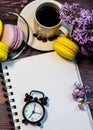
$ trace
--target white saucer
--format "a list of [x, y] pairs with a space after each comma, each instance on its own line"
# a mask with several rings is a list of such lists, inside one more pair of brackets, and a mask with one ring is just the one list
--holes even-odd
[[37, 38], [33, 37], [34, 30], [33, 26], [34, 28], [34, 15], [33, 17], [34, 11], [35, 11], [37, 6], [39, 5], [37, 4], [43, 3], [47, 1], [48, 2], [53, 1], [51, 2], [55, 3], [61, 7], [62, 5], [58, 2], [54, 0], [36, 0], [34, 1], [33, 1], [25, 6], [21, 12], [20, 15], [23, 16], [28, 23], [30, 30], [30, 37], [28, 43], [28, 45], [35, 49], [43, 51], [52, 51], [53, 49], [53, 41], [49, 41], [45, 42], [39, 41]]

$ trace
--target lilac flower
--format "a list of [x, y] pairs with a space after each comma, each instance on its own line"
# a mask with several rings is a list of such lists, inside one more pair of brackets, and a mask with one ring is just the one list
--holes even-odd
[[86, 93], [89, 92], [90, 92], [90, 87], [89, 86], [85, 84], [83, 85], [79, 83], [75, 82], [73, 88], [74, 88], [72, 94], [73, 99], [78, 102], [80, 103], [78, 105], [80, 109], [84, 109], [82, 108], [85, 107], [86, 104], [88, 104], [86, 97]]
[[[84, 11], [83, 13], [83, 11], [81, 13], [81, 17], [76, 19], [76, 24], [77, 22], [75, 29], [74, 29], [71, 37], [80, 44], [81, 48], [81, 52], [86, 55], [88, 56], [92, 54], [93, 54], [93, 14], [91, 13], [87, 10], [85, 11]], [[85, 16], [84, 14], [84, 12], [86, 12], [85, 13]]]
[[84, 112], [86, 110], [89, 103], [90, 102], [85, 102], [83, 103], [79, 103], [78, 105], [79, 109], [83, 110]]
[[89, 56], [93, 55], [93, 9], [91, 12], [88, 10], [80, 8], [78, 4], [73, 4], [71, 5], [66, 2], [67, 3], [64, 3], [60, 11], [60, 17], [65, 23], [73, 25], [73, 30], [71, 35], [70, 38], [78, 43], [81, 49], [81, 53], [87, 56]]
[[65, 23], [70, 24], [74, 24], [75, 20], [75, 18], [78, 18], [80, 14], [79, 13], [81, 9], [80, 9], [78, 4], [73, 4], [71, 5], [66, 2], [64, 3], [66, 4], [63, 4], [61, 9], [60, 12], [60, 17]]

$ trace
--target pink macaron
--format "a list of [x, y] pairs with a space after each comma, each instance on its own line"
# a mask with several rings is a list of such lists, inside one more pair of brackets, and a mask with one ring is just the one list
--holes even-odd
[[4, 26], [3, 36], [2, 34], [2, 39], [1, 40], [7, 44], [8, 44], [10, 50], [14, 50], [19, 48], [22, 43], [23, 39], [23, 33], [21, 29], [18, 25], [6, 24]]

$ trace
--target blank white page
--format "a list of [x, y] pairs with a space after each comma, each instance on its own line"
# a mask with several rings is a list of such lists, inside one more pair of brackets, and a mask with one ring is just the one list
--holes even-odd
[[[10, 83], [6, 83], [6, 85], [12, 85], [13, 96], [9, 96], [9, 100], [10, 99], [14, 97], [15, 99], [15, 103], [10, 103], [11, 105], [16, 104], [17, 109], [13, 110], [12, 111], [12, 112], [16, 111], [18, 112], [18, 116], [13, 116], [14, 120], [18, 118], [20, 122], [19, 123], [15, 123], [15, 128], [17, 127], [16, 126], [20, 125], [22, 130], [93, 130], [93, 128], [90, 120], [92, 116], [89, 116], [90, 111], [81, 111], [78, 107], [77, 105], [78, 103], [74, 101], [72, 97], [73, 85], [75, 82], [80, 82], [80, 77], [76, 62], [72, 61], [69, 61], [61, 57], [54, 52], [48, 52], [50, 53], [39, 54], [41, 55], [32, 56], [12, 61], [10, 61], [2, 63], [3, 69], [3, 73], [9, 72], [9, 76], [5, 76], [5, 79], [10, 78], [11, 82]], [[48, 96], [49, 100], [48, 102], [48, 106], [45, 106], [46, 112], [45, 117], [42, 123], [41, 127], [37, 126], [34, 126], [30, 124], [26, 125], [22, 123], [23, 116], [22, 115], [22, 110], [25, 103], [24, 101], [25, 93], [30, 93], [31, 90], [38, 90], [44, 92], [45, 95]], [[8, 70], [4, 69], [4, 65], [8, 67]], [[7, 91], [10, 92], [11, 88]]]

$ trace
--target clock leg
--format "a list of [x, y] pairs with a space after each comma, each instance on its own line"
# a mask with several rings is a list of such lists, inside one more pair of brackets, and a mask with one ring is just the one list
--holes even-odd
[[27, 125], [28, 123], [28, 121], [24, 119], [23, 118], [22, 123], [23, 123]]
[[41, 126], [41, 123], [39, 122], [36, 124], [39, 126]]

